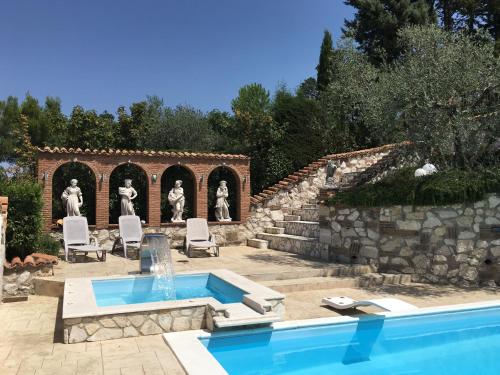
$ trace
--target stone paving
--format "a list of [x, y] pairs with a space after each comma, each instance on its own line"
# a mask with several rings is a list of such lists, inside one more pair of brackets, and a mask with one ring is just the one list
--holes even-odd
[[[91, 343], [62, 344], [61, 300], [53, 297], [30, 296], [28, 301], [0, 305], [0, 319], [3, 328], [0, 340], [0, 375], [87, 374], [113, 375], [138, 374], [184, 374], [183, 370], [159, 335], [122, 339]], [[462, 289], [450, 286], [434, 286], [422, 284], [390, 285], [359, 289], [349, 288], [295, 292], [286, 293], [286, 319], [302, 319], [338, 315], [333, 310], [321, 305], [321, 297], [333, 295], [345, 295], [359, 299], [392, 296], [421, 307], [500, 299], [500, 291], [496, 289]], [[276, 273], [294, 270], [312, 270], [325, 267], [324, 263], [302, 260], [293, 255], [269, 250], [260, 250], [243, 247], [221, 248], [221, 258], [193, 258], [188, 260], [180, 254], [174, 253], [176, 271], [216, 268], [225, 268], [243, 274], [263, 272]], [[106, 263], [90, 262], [70, 265], [63, 263], [56, 268], [56, 277], [69, 276], [123, 274], [137, 270], [137, 261], [127, 260], [117, 256], [109, 256]], [[356, 311], [346, 311], [348, 315]], [[365, 312], [373, 311], [366, 307]]]
[[[199, 253], [200, 257], [188, 258], [177, 250], [172, 248], [172, 255], [175, 272], [210, 269], [228, 269], [243, 275], [263, 273], [278, 273], [292, 271], [299, 269], [317, 269], [326, 268], [328, 264], [318, 261], [303, 259], [294, 254], [272, 250], [260, 249], [244, 246], [235, 246], [231, 247], [220, 247], [220, 257], [208, 257], [203, 253]], [[108, 254], [106, 262], [98, 262], [93, 253], [86, 257], [78, 255], [76, 263], [67, 263], [62, 261], [54, 267], [54, 276], [47, 279], [58, 279], [63, 280], [67, 277], [83, 277], [120, 275], [137, 273], [139, 269], [139, 260], [124, 259], [122, 253]]]

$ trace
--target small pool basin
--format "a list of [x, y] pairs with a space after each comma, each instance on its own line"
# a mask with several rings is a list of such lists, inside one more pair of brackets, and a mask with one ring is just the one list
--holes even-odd
[[175, 277], [175, 298], [168, 298], [162, 288], [162, 283], [156, 276], [140, 276], [132, 278], [123, 278], [100, 280], [92, 280], [92, 286], [98, 308], [99, 307], [134, 304], [172, 300], [181, 300], [208, 297], [212, 297], [222, 303], [232, 303], [241, 302], [245, 293], [244, 291], [210, 273], [187, 275], [179, 275]]

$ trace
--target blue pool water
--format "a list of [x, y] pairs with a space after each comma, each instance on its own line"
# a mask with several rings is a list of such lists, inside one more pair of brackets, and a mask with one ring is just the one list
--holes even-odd
[[[126, 278], [103, 280], [93, 280], [92, 285], [98, 307], [130, 304], [134, 304], [163, 301], [167, 299], [164, 292], [161, 288], [161, 282], [153, 276], [142, 277]], [[223, 303], [230, 303], [241, 302], [245, 293], [240, 289], [211, 274], [186, 275], [179, 275], [175, 277], [175, 281], [176, 293], [175, 300], [179, 300], [206, 297], [212, 297]]]
[[454, 312], [438, 313], [416, 316], [386, 318], [372, 315], [363, 317], [359, 322], [312, 327], [278, 330], [227, 337], [214, 337], [200, 340], [230, 375], [248, 374], [282, 374], [383, 375], [500, 375], [500, 307]]

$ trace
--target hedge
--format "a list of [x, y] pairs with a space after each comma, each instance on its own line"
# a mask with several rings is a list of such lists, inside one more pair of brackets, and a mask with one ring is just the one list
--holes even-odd
[[42, 216], [41, 212], [43, 204], [42, 197], [42, 189], [39, 184], [29, 179], [16, 179], [12, 180], [0, 180], [0, 195], [9, 197], [8, 215], [8, 223], [6, 233], [7, 246], [6, 251], [6, 258], [11, 259], [16, 256], [23, 258], [34, 252], [39, 250], [42, 230]]
[[351, 191], [340, 192], [327, 201], [327, 205], [344, 205], [358, 207], [379, 207], [397, 205], [439, 205], [476, 202], [484, 198], [486, 193], [500, 193], [500, 166], [474, 170], [461, 170], [453, 169], [439, 172], [430, 176], [414, 177], [415, 168], [404, 168], [393, 172], [383, 179], [375, 183], [361, 186]]

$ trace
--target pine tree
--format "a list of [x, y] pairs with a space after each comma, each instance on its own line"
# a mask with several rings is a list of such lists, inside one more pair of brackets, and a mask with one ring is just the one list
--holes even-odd
[[355, 39], [359, 45], [361, 50], [367, 53], [373, 63], [379, 64], [385, 61], [394, 61], [400, 54], [400, 49], [397, 39], [397, 32], [408, 25], [423, 25], [435, 22], [435, 18], [434, 13], [430, 12], [428, 0], [346, 0], [345, 4], [354, 7], [357, 11], [353, 20], [345, 22], [344, 34]]
[[325, 30], [320, 52], [319, 63], [316, 68], [317, 72], [317, 87], [319, 92], [324, 91], [328, 85], [332, 82], [333, 78], [333, 67], [334, 53], [333, 46], [332, 37], [331, 33], [327, 30]]

